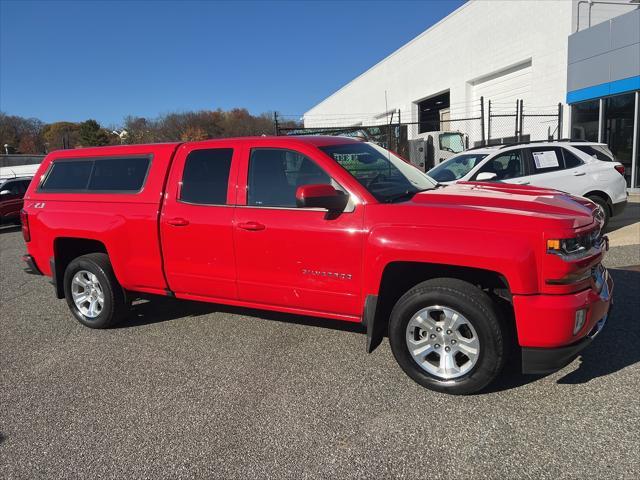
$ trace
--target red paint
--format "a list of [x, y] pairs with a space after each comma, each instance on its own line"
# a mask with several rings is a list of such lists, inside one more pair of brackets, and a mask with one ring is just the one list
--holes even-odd
[[[390, 204], [380, 202], [338, 164], [317, 147], [359, 141], [336, 137], [258, 137], [175, 144], [142, 145], [57, 151], [47, 156], [24, 198], [31, 236], [28, 249], [40, 270], [51, 276], [49, 261], [54, 255], [54, 240], [65, 237], [93, 239], [105, 245], [119, 282], [128, 290], [164, 294], [168, 288], [181, 298], [238, 305], [359, 322], [367, 294], [378, 295], [383, 272], [393, 262], [420, 262], [479, 268], [496, 272], [506, 279], [513, 297], [519, 341], [522, 346], [548, 347], [572, 343], [584, 336], [608, 305], [591, 288], [589, 282], [570, 286], [547, 285], [546, 281], [589, 269], [601, 260], [602, 253], [573, 263], [546, 253], [546, 239], [571, 237], [597, 228], [591, 203], [555, 191], [524, 186], [470, 182], [423, 192], [411, 200]], [[259, 146], [294, 150], [308, 156], [351, 195], [353, 208], [336, 216], [319, 209], [271, 208], [247, 206], [247, 181], [250, 148]], [[40, 178], [55, 159], [144, 154], [154, 156], [143, 191], [135, 194], [69, 194], [36, 192]], [[225, 206], [197, 205], [178, 201], [185, 159], [191, 151], [204, 148], [234, 148]], [[576, 338], [571, 333], [576, 308], [590, 308], [587, 324]], [[329, 195], [328, 188], [302, 188], [298, 195]]]

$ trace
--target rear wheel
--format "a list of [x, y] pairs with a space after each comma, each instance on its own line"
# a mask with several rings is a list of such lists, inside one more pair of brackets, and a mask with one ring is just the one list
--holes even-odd
[[92, 253], [74, 259], [65, 270], [64, 279], [64, 286], [65, 296], [69, 307], [74, 316], [84, 325], [93, 328], [107, 328], [117, 324], [126, 317], [128, 310], [124, 293], [114, 274], [107, 255], [103, 253]]
[[500, 372], [504, 364], [509, 342], [506, 328], [502, 323], [497, 307], [484, 292], [472, 284], [456, 279], [434, 279], [420, 283], [402, 296], [392, 311], [389, 327], [389, 337], [393, 353], [401, 368], [416, 382], [429, 389], [452, 394], [469, 394], [481, 390], [494, 380]]

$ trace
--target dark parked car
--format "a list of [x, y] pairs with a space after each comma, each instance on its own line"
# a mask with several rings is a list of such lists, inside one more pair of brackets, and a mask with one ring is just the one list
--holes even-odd
[[14, 222], [18, 222], [20, 218], [20, 212], [23, 206], [23, 198], [31, 180], [29, 177], [18, 177], [20, 178], [0, 179], [0, 224], [4, 224]]

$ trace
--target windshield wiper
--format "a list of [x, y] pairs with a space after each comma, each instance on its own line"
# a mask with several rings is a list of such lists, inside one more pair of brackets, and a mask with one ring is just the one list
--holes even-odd
[[426, 189], [407, 190], [403, 192], [389, 197], [385, 199], [385, 203], [394, 203], [398, 201], [411, 199], [415, 194], [426, 191], [431, 190], [430, 188], [424, 188]]

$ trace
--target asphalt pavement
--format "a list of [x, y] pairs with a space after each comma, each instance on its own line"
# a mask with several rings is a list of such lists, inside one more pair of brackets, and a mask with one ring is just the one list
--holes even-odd
[[0, 230], [0, 478], [289, 478], [640, 478], [640, 265], [638, 245], [614, 246], [606, 260], [615, 281], [615, 309], [607, 327], [581, 358], [554, 375], [530, 378], [507, 372], [490, 391], [476, 396], [456, 397], [426, 391], [405, 376], [395, 362], [386, 341], [372, 354], [365, 353], [365, 337], [359, 327], [330, 321], [162, 299], [136, 304], [131, 320], [119, 328], [101, 331], [85, 328], [72, 318], [64, 301], [55, 299], [52, 288], [45, 278], [24, 274], [18, 257], [25, 251], [18, 228]]

